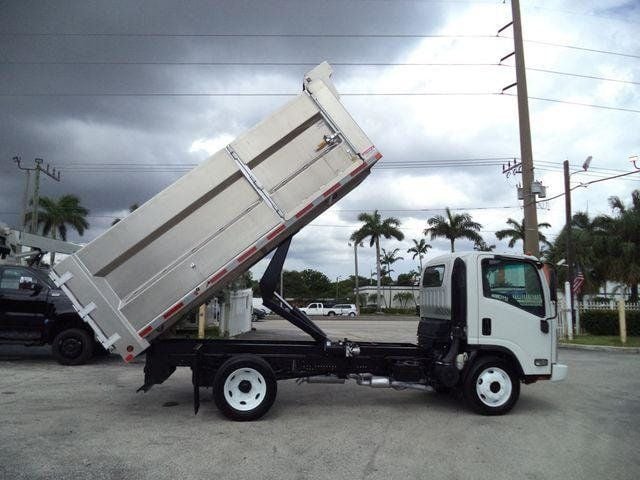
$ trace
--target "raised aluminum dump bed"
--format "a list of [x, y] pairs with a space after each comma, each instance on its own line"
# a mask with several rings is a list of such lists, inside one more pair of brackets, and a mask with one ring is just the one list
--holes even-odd
[[258, 261], [361, 182], [381, 155], [342, 105], [332, 82], [330, 66], [325, 62], [305, 75], [303, 93], [150, 200], [89, 244], [54, 267], [51, 276], [74, 303], [79, 313], [92, 327], [98, 340], [106, 347], [112, 346], [128, 362], [148, 347], [151, 340], [176, 321], [182, 312], [203, 301]]

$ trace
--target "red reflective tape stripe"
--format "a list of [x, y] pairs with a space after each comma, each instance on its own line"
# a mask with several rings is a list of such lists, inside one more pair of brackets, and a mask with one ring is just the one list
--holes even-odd
[[379, 152], [377, 152], [375, 156], [375, 159], [378, 160], [384, 156]]
[[366, 163], [362, 163], [362, 164], [352, 171], [350, 175], [353, 177], [355, 176], [368, 166], [367, 165]]
[[238, 257], [237, 256], [237, 260], [240, 264], [244, 261], [257, 251], [257, 247], [253, 246]]
[[216, 282], [221, 278], [228, 273], [227, 270], [228, 269], [223, 269], [208, 280], [207, 285], [208, 285], [212, 284]]
[[310, 203], [296, 214], [296, 218], [299, 218], [306, 214], [307, 212], [313, 208], [313, 204], [311, 203]]
[[341, 183], [337, 183], [334, 185], [326, 191], [323, 194], [324, 197], [328, 197], [329, 196], [341, 187]]
[[178, 311], [184, 306], [183, 302], [179, 302], [164, 313], [163, 316], [166, 319]]
[[126, 362], [130, 362], [134, 357], [132, 354], [128, 354], [124, 359]]
[[285, 229], [285, 224], [281, 224], [280, 226], [267, 235], [267, 239], [271, 240], [275, 237], [281, 232]]
[[368, 153], [375, 148], [374, 147], [373, 145], [369, 147], [369, 148], [362, 152], [362, 155], [366, 155]]
[[144, 337], [150, 333], [153, 329], [154, 328], [150, 325], [149, 325], [137, 333], [140, 335], [138, 336]]

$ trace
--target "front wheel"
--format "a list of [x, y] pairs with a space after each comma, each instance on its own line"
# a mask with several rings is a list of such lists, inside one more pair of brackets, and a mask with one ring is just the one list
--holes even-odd
[[217, 371], [213, 384], [214, 401], [221, 412], [228, 418], [238, 421], [250, 421], [259, 419], [270, 409], [275, 400], [277, 389], [277, 383], [275, 374], [269, 364], [261, 358], [253, 355], [242, 355], [228, 359]]
[[62, 365], [81, 365], [85, 363], [92, 357], [94, 348], [94, 340], [87, 331], [77, 328], [72, 328], [64, 330], [56, 335], [52, 343], [52, 352], [55, 359]]
[[478, 413], [485, 415], [500, 415], [508, 412], [515, 404], [519, 398], [520, 388], [519, 380], [510, 364], [496, 357], [487, 357], [479, 360], [472, 368], [464, 383], [464, 395], [467, 402], [472, 409]]

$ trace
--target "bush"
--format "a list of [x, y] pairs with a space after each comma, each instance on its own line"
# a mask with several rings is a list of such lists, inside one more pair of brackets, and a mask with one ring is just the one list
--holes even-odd
[[[617, 310], [587, 310], [580, 313], [580, 320], [582, 328], [588, 333], [592, 335], [619, 335], [619, 323]], [[640, 336], [640, 311], [626, 311], [626, 317], [627, 335], [632, 336]]]
[[[415, 307], [403, 309], [399, 308], [383, 308], [381, 309], [384, 314], [394, 314], [411, 315], [415, 315], [416, 311]], [[365, 307], [360, 307], [360, 314], [374, 314], [377, 310], [377, 306], [369, 306]]]

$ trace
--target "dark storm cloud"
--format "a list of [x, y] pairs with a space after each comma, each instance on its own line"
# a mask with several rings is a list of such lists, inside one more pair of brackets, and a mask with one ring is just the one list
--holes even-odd
[[[21, 199], [24, 178], [9, 159], [19, 153], [28, 164], [36, 156], [61, 167], [64, 181], [59, 184], [43, 178], [42, 194], [55, 196], [66, 193], [78, 194], [91, 211], [91, 226], [86, 238], [94, 237], [111, 221], [110, 217], [135, 202], [142, 203], [182, 174], [175, 172], [149, 174], [111, 171], [79, 172], [77, 166], [116, 163], [147, 164], [170, 163], [194, 164], [206, 156], [203, 152], [187, 154], [192, 141], [222, 134], [236, 135], [285, 102], [287, 98], [182, 97], [0, 96], [0, 211], [4, 220], [17, 225]], [[249, 91], [298, 92], [305, 66], [244, 66], [238, 67], [175, 65], [81, 65], [73, 62], [318, 62], [325, 59], [332, 61], [392, 61], [416, 43], [416, 39], [318, 38], [67, 36], [1, 36], [3, 62], [71, 62], [65, 65], [27, 65], [5, 64], [1, 66], [0, 92], [4, 94], [37, 93], [184, 93]], [[424, 33], [440, 20], [440, 7], [419, 2], [342, 1], [114, 1], [77, 1], [60, 2], [12, 1], [0, 3], [0, 32], [39, 33], [249, 34], [316, 33], [325, 34]]]

